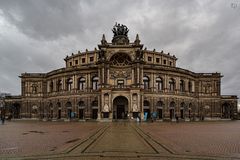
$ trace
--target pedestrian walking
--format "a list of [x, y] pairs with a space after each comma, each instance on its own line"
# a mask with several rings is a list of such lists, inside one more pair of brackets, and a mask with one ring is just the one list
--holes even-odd
[[176, 122], [178, 123], [179, 122], [179, 118], [177, 114], [175, 117], [176, 117]]
[[5, 116], [3, 115], [1, 119], [2, 121], [2, 126], [5, 122]]

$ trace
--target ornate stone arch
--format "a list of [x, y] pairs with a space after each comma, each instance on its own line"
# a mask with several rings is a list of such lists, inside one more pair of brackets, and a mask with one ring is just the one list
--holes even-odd
[[113, 54], [110, 58], [110, 65], [121, 67], [123, 66], [127, 66], [131, 64], [132, 60], [130, 56], [126, 53], [120, 52]]

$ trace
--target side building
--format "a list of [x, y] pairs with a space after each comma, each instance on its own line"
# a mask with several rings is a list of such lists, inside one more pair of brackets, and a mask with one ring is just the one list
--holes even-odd
[[[127, 34], [128, 30], [126, 26], [118, 24], [114, 26], [113, 31], [114, 35], [111, 43], [107, 42], [104, 35], [97, 49], [91, 51], [79, 52], [65, 58], [66, 67], [46, 73], [24, 73], [20, 75], [22, 90], [21, 101], [18, 102], [19, 108], [19, 117], [24, 118], [51, 119], [55, 120], [60, 119], [75, 119], [86, 120], [90, 119], [103, 120], [127, 119], [141, 117], [141, 119], [150, 118], [153, 113], [157, 116], [157, 120], [174, 120], [177, 116], [183, 120], [224, 119], [237, 119], [237, 96], [233, 95], [221, 95], [221, 79], [223, 76], [219, 73], [197, 73], [184, 69], [176, 67], [177, 58], [173, 55], [160, 51], [143, 49], [143, 44], [140, 43], [138, 34], [134, 42], [130, 42]], [[9, 100], [12, 105], [17, 102]]]

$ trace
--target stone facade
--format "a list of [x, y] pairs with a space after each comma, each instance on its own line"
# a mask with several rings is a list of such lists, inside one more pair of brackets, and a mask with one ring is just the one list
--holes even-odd
[[174, 120], [176, 116], [183, 120], [216, 119], [225, 118], [232, 119], [237, 118], [237, 96], [221, 96], [221, 81], [222, 75], [219, 73], [197, 73], [184, 69], [176, 67], [177, 58], [173, 55], [167, 53], [144, 49], [141, 43], [138, 34], [134, 42], [130, 42], [127, 35], [128, 30], [125, 26], [121, 26], [116, 24], [113, 31], [114, 35], [112, 43], [108, 42], [103, 34], [101, 42], [95, 50], [91, 51], [79, 52], [65, 58], [66, 67], [46, 73], [24, 73], [20, 75], [21, 80], [22, 92], [20, 106], [20, 118], [70, 119], [77, 119], [86, 120], [90, 119], [103, 120], [126, 119], [139, 117], [144, 118], [144, 114], [148, 112], [147, 119], [154, 113], [157, 120]]

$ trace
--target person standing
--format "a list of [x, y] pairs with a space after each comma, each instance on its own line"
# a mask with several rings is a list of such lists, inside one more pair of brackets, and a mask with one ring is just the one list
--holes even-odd
[[2, 112], [0, 108], [0, 119], [2, 122]]
[[5, 122], [5, 114], [4, 109], [2, 112], [1, 110], [1, 114], [2, 126]]

